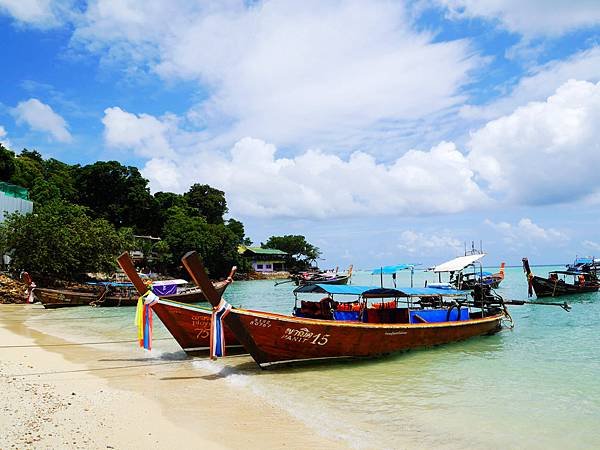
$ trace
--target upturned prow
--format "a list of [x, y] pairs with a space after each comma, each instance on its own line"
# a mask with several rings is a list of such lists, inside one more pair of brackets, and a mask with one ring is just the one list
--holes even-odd
[[237, 266], [233, 266], [231, 269], [229, 276], [228, 276], [226, 281], [229, 283], [233, 282], [235, 274], [236, 274], [237, 270]]
[[133, 284], [140, 295], [142, 295], [148, 291], [148, 287], [139, 275], [131, 258], [128, 252], [123, 252], [117, 259], [119, 265]]
[[527, 275], [528, 276], [532, 274], [529, 263], [528, 258], [522, 258], [522, 262], [524, 270]]
[[[221, 299], [220, 295], [216, 291], [208, 276], [200, 257], [196, 251], [190, 251], [183, 256], [182, 261], [183, 264], [195, 284], [201, 288], [207, 299], [213, 307], [217, 307]], [[231, 272], [235, 273], [233, 268]]]

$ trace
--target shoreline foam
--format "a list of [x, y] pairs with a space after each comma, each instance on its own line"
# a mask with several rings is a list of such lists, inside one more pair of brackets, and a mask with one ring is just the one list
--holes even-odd
[[331, 448], [345, 448], [345, 443], [318, 435], [299, 420], [260, 398], [244, 387], [230, 385], [222, 375], [193, 366], [191, 359], [179, 359], [171, 354], [149, 357], [127, 347], [118, 349], [71, 344], [68, 336], [58, 337], [35, 330], [25, 323], [28, 318], [42, 314], [28, 305], [0, 306], [0, 340], [5, 347], [0, 349], [0, 384], [3, 394], [0, 404], [0, 428], [7, 431], [0, 434], [0, 448], [170, 448], [174, 447], [197, 448], [282, 448], [286, 447]]

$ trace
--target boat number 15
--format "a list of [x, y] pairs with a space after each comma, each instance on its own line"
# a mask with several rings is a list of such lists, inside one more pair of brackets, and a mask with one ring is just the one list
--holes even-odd
[[331, 336], [329, 334], [325, 334], [321, 335], [322, 334], [318, 334], [316, 335], [315, 335], [311, 342], [314, 346], [314, 344], [322, 346], [327, 344], [329, 336]]

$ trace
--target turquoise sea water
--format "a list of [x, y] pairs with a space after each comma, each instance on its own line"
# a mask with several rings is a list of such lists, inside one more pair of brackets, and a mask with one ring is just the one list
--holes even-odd
[[[516, 324], [514, 330], [431, 349], [415, 351], [376, 360], [335, 363], [261, 371], [248, 356], [221, 359], [216, 362], [198, 358], [193, 364], [198, 370], [225, 373], [232, 386], [252, 390], [267, 401], [277, 405], [304, 421], [318, 433], [339, 438], [358, 448], [600, 448], [600, 292], [567, 298], [573, 309], [569, 314], [558, 307], [524, 306], [509, 308]], [[46, 312], [43, 318], [50, 319], [43, 324], [46, 332], [67, 335], [84, 341], [132, 338], [134, 332], [132, 325], [133, 308], [73, 308]], [[293, 305], [292, 284], [275, 286], [273, 281], [235, 282], [225, 294], [229, 302], [246, 307], [288, 313]], [[520, 268], [508, 268], [505, 279], [497, 292], [509, 299], [526, 299], [527, 291], [525, 276]], [[357, 272], [353, 277], [353, 284], [378, 284], [378, 279], [365, 272]], [[172, 340], [155, 340], [155, 354], [177, 350]], [[415, 272], [415, 286], [422, 286], [425, 278], [433, 282], [432, 273]], [[169, 337], [157, 320], [155, 338]], [[408, 273], [399, 275], [399, 285], [409, 285]], [[537, 267], [533, 271], [544, 276], [552, 267]], [[87, 315], [97, 317], [106, 316], [105, 320], [81, 320]]]

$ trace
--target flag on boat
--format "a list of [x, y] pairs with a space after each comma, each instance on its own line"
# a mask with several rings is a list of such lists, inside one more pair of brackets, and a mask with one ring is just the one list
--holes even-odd
[[228, 315], [232, 307], [230, 304], [223, 299], [222, 298], [219, 304], [215, 309], [214, 307], [211, 320], [210, 354], [212, 360], [225, 355], [225, 340], [223, 324], [223, 318]]

